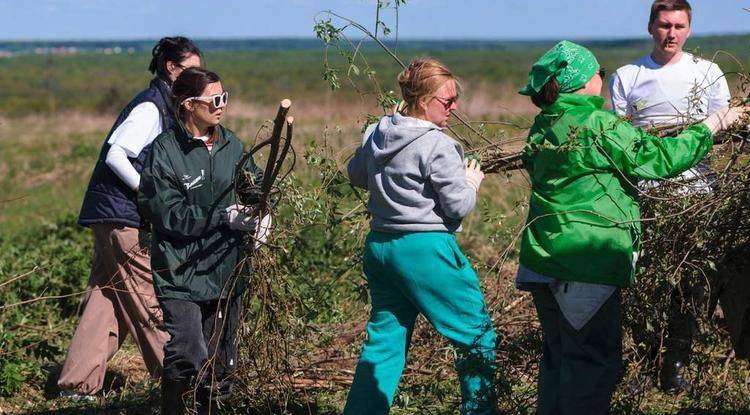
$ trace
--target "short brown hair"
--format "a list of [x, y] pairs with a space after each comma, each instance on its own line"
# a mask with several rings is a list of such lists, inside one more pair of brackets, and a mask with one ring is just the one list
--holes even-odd
[[435, 93], [443, 84], [449, 80], [454, 80], [456, 83], [456, 89], [460, 88], [458, 81], [451, 71], [444, 65], [435, 59], [428, 57], [414, 59], [409, 66], [400, 73], [397, 78], [406, 107], [407, 113], [414, 114], [418, 107], [419, 100]]
[[655, 0], [652, 5], [649, 20], [649, 27], [651, 26], [658, 16], [661, 11], [685, 11], [687, 14], [689, 23], [692, 23], [692, 9], [687, 0]]

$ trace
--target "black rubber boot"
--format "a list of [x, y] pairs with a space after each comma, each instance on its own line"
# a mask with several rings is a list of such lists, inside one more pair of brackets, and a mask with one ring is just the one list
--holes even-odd
[[661, 380], [660, 387], [662, 391], [672, 394], [678, 394], [682, 392], [689, 392], [691, 389], [691, 383], [685, 378], [686, 367], [683, 361], [676, 360], [678, 361], [665, 362], [665, 364], [662, 368], [660, 376]]
[[693, 340], [699, 332], [699, 328], [696, 313], [703, 310], [708, 299], [705, 286], [700, 285], [700, 281], [691, 281], [686, 279], [681, 282], [682, 288], [673, 290], [670, 306], [670, 316], [667, 329], [667, 335], [664, 341], [665, 351], [660, 372], [660, 389], [665, 392], [673, 394], [689, 391], [692, 386], [686, 377], [686, 373], [690, 358]]
[[198, 415], [215, 415], [219, 414], [219, 401], [223, 398], [217, 385], [221, 385], [221, 382], [216, 382], [216, 385], [212, 386], [202, 384], [197, 387], [195, 399], [195, 404]]
[[162, 396], [161, 415], [180, 415], [184, 414], [185, 406], [183, 400], [183, 396], [190, 386], [189, 380], [169, 380], [162, 377], [162, 385], [161, 392]]
[[203, 394], [198, 394], [196, 402], [197, 415], [215, 415], [219, 414], [218, 403], [216, 399], [210, 399], [207, 395]]
[[672, 329], [665, 341], [665, 351], [660, 372], [660, 389], [665, 392], [672, 394], [676, 394], [689, 391], [692, 387], [686, 377], [687, 367], [690, 359], [693, 336], [695, 331], [693, 327], [697, 327], [696, 321], [692, 315], [684, 314], [678, 318], [674, 318], [670, 323]]

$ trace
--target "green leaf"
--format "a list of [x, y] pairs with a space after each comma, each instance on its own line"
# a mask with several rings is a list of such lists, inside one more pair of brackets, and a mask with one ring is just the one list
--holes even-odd
[[338, 76], [338, 72], [335, 68], [325, 65], [323, 75], [323, 79], [329, 82], [329, 84], [332, 90], [340, 89], [340, 85]]
[[317, 22], [316, 23], [313, 28], [316, 37], [320, 39], [327, 44], [330, 44], [340, 39], [341, 29], [334, 27], [330, 18], [325, 20]]

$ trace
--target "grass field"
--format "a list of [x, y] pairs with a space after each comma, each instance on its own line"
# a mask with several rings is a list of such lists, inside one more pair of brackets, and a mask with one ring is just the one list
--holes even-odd
[[[57, 399], [54, 383], [76, 321], [77, 310], [87, 278], [91, 247], [90, 232], [74, 225], [82, 196], [101, 144], [118, 111], [149, 80], [144, 52], [123, 55], [23, 56], [0, 60], [0, 413], [80, 413], [149, 413], [156, 410], [159, 397], [157, 385], [148, 379], [135, 346], [129, 341], [113, 360], [104, 394], [96, 402], [80, 403]], [[322, 50], [318, 47], [289, 50], [207, 51], [205, 65], [221, 75], [232, 99], [226, 122], [249, 146], [263, 122], [273, 116], [279, 99], [292, 98], [298, 161], [281, 203], [278, 227], [285, 230], [279, 238], [293, 255], [279, 273], [295, 301], [297, 336], [286, 340], [312, 355], [326, 348], [337, 348], [342, 363], [333, 369], [348, 374], [364, 335], [354, 329], [367, 319], [366, 289], [357, 260], [363, 237], [364, 216], [346, 216], [359, 201], [341, 185], [335, 172], [357, 144], [368, 113], [379, 113], [373, 96], [362, 96], [347, 84], [335, 93], [321, 77]], [[502, 404], [518, 413], [533, 413], [534, 376], [539, 334], [530, 300], [513, 289], [514, 263], [497, 264], [507, 246], [513, 259], [515, 231], [525, 218], [526, 179], [521, 173], [492, 177], [483, 184], [480, 203], [467, 220], [459, 241], [479, 271], [501, 339], [499, 383], [507, 400]], [[459, 105], [470, 120], [500, 120], [528, 124], [536, 109], [517, 92], [533, 59], [550, 43], [484, 45], [480, 48], [448, 48], [428, 43], [403, 47], [399, 52], [404, 58], [429, 54], [442, 60], [462, 78], [465, 92]], [[727, 340], [701, 348], [701, 359], [710, 361], [723, 378], [700, 381], [702, 389], [675, 398], [650, 389], [635, 402], [622, 387], [616, 400], [622, 412], [664, 414], [692, 408], [693, 413], [740, 413], [750, 406], [747, 364], [729, 357]], [[444, 369], [451, 349], [421, 322], [412, 354], [414, 362], [404, 379], [392, 414], [455, 413], [458, 388], [452, 372]], [[342, 409], [345, 386], [333, 383], [330, 388], [300, 388], [286, 401], [258, 405], [249, 392], [240, 387], [232, 413], [278, 413], [283, 403], [291, 413], [336, 413]], [[643, 41], [591, 43], [602, 64], [611, 71], [646, 52], [649, 43]], [[750, 57], [750, 36], [695, 39], [692, 46], [710, 58], [720, 47], [731, 52], [745, 65]], [[373, 48], [365, 52], [381, 80], [393, 80], [399, 69]], [[523, 136], [523, 129], [484, 125], [492, 138]], [[722, 54], [717, 60], [726, 72], [748, 71]], [[345, 342], [340, 339], [348, 327], [355, 334]], [[247, 329], [252, 332], [253, 310], [246, 317]], [[253, 350], [243, 349], [243, 356], [250, 360]], [[20, 304], [43, 296], [50, 299]]]

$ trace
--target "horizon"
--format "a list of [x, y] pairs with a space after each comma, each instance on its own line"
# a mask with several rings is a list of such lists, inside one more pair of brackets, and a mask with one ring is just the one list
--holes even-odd
[[[461, 38], [455, 37], [437, 38], [401, 37], [397, 39], [392, 37], [381, 37], [377, 38], [385, 43], [402, 42], [421, 42], [432, 43], [469, 42], [473, 41], [491, 43], [538, 43], [555, 42], [563, 39], [554, 37], [542, 38], [492, 38], [470, 37]], [[32, 38], [24, 39], [0, 39], [0, 44], [17, 43], [97, 43], [120, 42], [130, 43], [141, 42], [151, 42], [158, 41], [160, 37], [135, 37], [133, 38], [70, 38], [48, 39], [42, 38], [36, 39]], [[237, 41], [320, 41], [315, 36], [255, 36], [239, 37], [227, 36], [225, 37], [192, 37], [196, 41], [224, 41], [228, 42]], [[642, 36], [604, 37], [566, 37], [567, 40], [593, 43], [615, 41], [630, 41], [651, 40], [647, 34]], [[691, 39], [698, 39], [714, 37], [735, 37], [750, 36], [750, 31], [741, 31], [692, 34]], [[374, 42], [371, 38], [362, 38], [365, 43]]]

